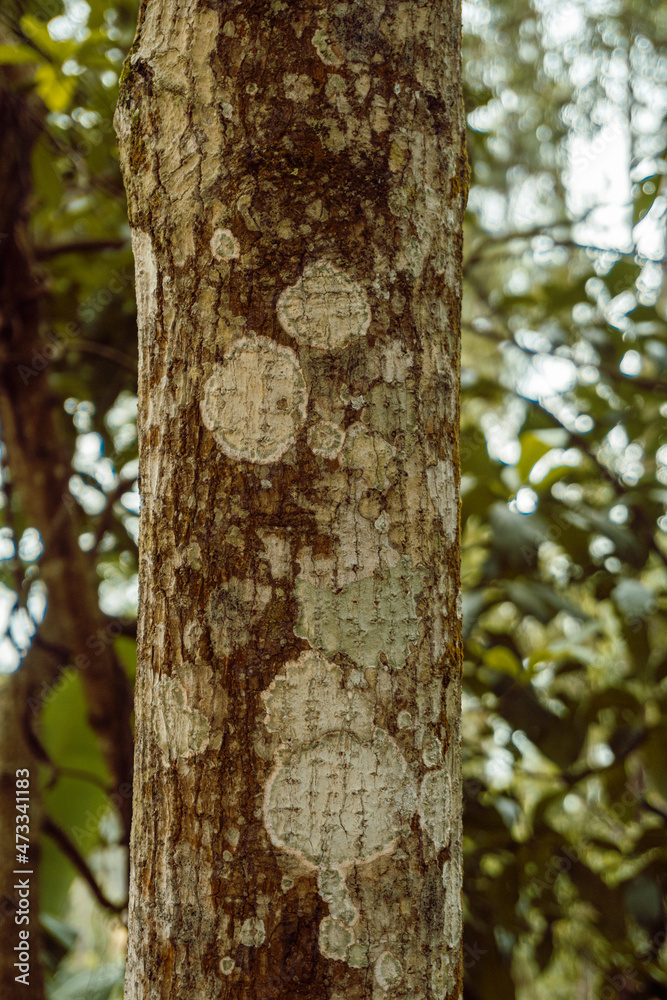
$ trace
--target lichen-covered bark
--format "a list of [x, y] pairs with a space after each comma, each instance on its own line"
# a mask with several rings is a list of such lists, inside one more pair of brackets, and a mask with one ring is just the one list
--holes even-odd
[[460, 87], [459, 9], [447, 0], [369, 0], [345, 3], [154, 0], [142, 5], [138, 34], [126, 68], [117, 121], [136, 260], [140, 342], [141, 586], [135, 799], [126, 1000], [453, 998], [461, 993], [460, 664], [458, 512], [458, 396], [461, 227], [467, 180]]

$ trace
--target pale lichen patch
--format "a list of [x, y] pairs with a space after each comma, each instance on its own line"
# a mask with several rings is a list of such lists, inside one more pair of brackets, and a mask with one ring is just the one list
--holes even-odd
[[442, 742], [428, 729], [424, 735], [422, 750], [422, 759], [426, 767], [432, 768], [442, 766], [443, 762], [442, 749]]
[[349, 965], [353, 968], [366, 968], [368, 965], [368, 945], [364, 942], [357, 941], [350, 947], [347, 960]]
[[131, 233], [132, 247], [135, 263], [137, 314], [137, 321], [140, 331], [148, 331], [153, 325], [157, 306], [157, 292], [158, 280], [157, 263], [151, 239], [148, 233], [137, 229], [132, 229]]
[[404, 382], [407, 378], [414, 362], [414, 358], [412, 352], [405, 349], [400, 341], [392, 340], [381, 346], [380, 353], [380, 368], [382, 377], [387, 383]]
[[323, 420], [310, 427], [307, 434], [308, 445], [315, 455], [330, 459], [334, 459], [338, 457], [345, 441], [345, 432], [336, 424], [331, 421]]
[[239, 241], [229, 229], [216, 229], [213, 234], [210, 243], [211, 250], [214, 256], [217, 260], [225, 262], [239, 257], [241, 250]]
[[419, 811], [421, 827], [431, 839], [438, 850], [449, 843], [452, 824], [452, 801], [451, 780], [449, 774], [444, 769], [426, 774], [422, 781], [419, 799]]
[[330, 916], [348, 926], [354, 925], [359, 917], [359, 912], [352, 902], [348, 893], [345, 877], [339, 869], [325, 868], [318, 871], [318, 889], [323, 900], [328, 903]]
[[408, 730], [413, 728], [414, 724], [412, 716], [410, 712], [404, 710], [398, 713], [397, 722], [399, 729], [406, 729]]
[[280, 534], [275, 533], [259, 527], [256, 532], [263, 544], [264, 552], [260, 553], [260, 557], [268, 562], [273, 579], [278, 580], [289, 576], [291, 571], [291, 548], [289, 539]]
[[446, 944], [452, 949], [456, 947], [459, 940], [462, 921], [462, 865], [459, 858], [456, 863], [448, 864], [447, 871], [443, 868], [443, 882], [446, 892], [445, 899], [443, 936]]
[[378, 433], [360, 423], [356, 423], [347, 430], [344, 446], [341, 453], [340, 463], [345, 467], [361, 470], [364, 479], [372, 489], [386, 490], [391, 482], [388, 476], [388, 468], [395, 456], [396, 452], [393, 446]]
[[371, 323], [371, 312], [368, 300], [362, 287], [333, 265], [326, 261], [321, 261], [306, 268], [296, 283], [283, 291], [279, 297], [277, 309], [279, 321], [284, 329], [300, 343], [320, 350], [331, 351], [340, 349], [350, 342], [365, 335]]
[[303, 74], [285, 73], [282, 78], [286, 97], [290, 100], [297, 102], [305, 102], [315, 93], [315, 87], [312, 80], [308, 75]]
[[246, 337], [236, 342], [222, 366], [207, 381], [201, 406], [203, 421], [225, 454], [233, 459], [263, 464], [275, 462], [295, 443], [297, 430], [306, 416], [307, 392], [304, 378], [295, 353], [265, 337]]
[[427, 469], [427, 480], [429, 492], [437, 512], [441, 518], [446, 542], [451, 545], [456, 539], [458, 528], [458, 520], [456, 482], [455, 478], [456, 472], [453, 462], [448, 458]]
[[450, 960], [450, 956], [445, 951], [433, 962], [431, 974], [431, 987], [436, 1000], [443, 1000], [452, 993], [456, 986], [456, 981], [453, 969], [455, 961]]
[[151, 727], [157, 738], [160, 747], [164, 749], [169, 760], [178, 762], [188, 760], [210, 748], [218, 750], [222, 742], [222, 732], [212, 733], [209, 721], [201, 712], [190, 704], [185, 687], [176, 679], [164, 676], [154, 677], [151, 704]]
[[416, 809], [416, 798], [414, 784], [406, 762], [393, 740], [381, 730], [376, 730], [373, 742], [362, 742], [349, 731], [329, 732], [313, 742], [296, 750], [275, 768], [267, 784], [264, 810], [266, 827], [273, 843], [316, 867], [342, 867], [370, 860], [393, 850], [398, 836]]
[[300, 607], [300, 615], [294, 630], [297, 636], [308, 639], [312, 646], [331, 656], [338, 652], [345, 653], [361, 667], [378, 667], [383, 653], [391, 669], [400, 669], [405, 665], [411, 646], [419, 638], [419, 620], [416, 609], [416, 596], [422, 591], [427, 574], [423, 569], [414, 570], [409, 559], [403, 557], [394, 568], [342, 586], [335, 592], [327, 587], [317, 587], [301, 577], [297, 578], [295, 591]]
[[233, 959], [228, 956], [224, 956], [221, 960], [219, 964], [220, 969], [223, 975], [230, 975], [233, 971], [235, 967], [235, 963]]
[[400, 983], [403, 977], [403, 970], [400, 961], [389, 951], [384, 951], [375, 962], [374, 971], [376, 981], [381, 988], [385, 991], [389, 991]]
[[320, 951], [325, 957], [339, 961], [347, 961], [350, 946], [354, 943], [354, 932], [340, 921], [328, 916], [320, 922], [318, 942]]
[[343, 60], [341, 56], [335, 49], [328, 31], [323, 28], [318, 28], [315, 32], [312, 38], [312, 43], [317, 52], [319, 57], [324, 64], [328, 66], [338, 66], [342, 64]]
[[308, 743], [332, 730], [348, 730], [362, 739], [370, 739], [373, 728], [373, 707], [365, 697], [353, 697], [343, 686], [341, 669], [314, 650], [305, 650], [297, 660], [287, 663], [282, 674], [277, 676], [262, 696], [266, 709], [265, 725], [269, 732], [279, 733], [282, 744]]
[[264, 921], [257, 917], [246, 918], [241, 929], [240, 938], [241, 944], [250, 947], [259, 947], [264, 941], [266, 937], [266, 933]]

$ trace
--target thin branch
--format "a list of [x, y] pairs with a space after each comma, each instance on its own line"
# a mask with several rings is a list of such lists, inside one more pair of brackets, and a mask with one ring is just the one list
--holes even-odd
[[115, 634], [117, 635], [137, 639], [137, 623], [136, 619], [124, 619], [116, 617], [108, 617], [108, 626], [113, 625], [117, 626], [121, 630]]
[[136, 375], [138, 371], [137, 364], [129, 357], [120, 351], [112, 347], [97, 342], [84, 339], [73, 339], [68, 342], [67, 349], [74, 349], [82, 352], [100, 356], [115, 363]]
[[56, 824], [54, 820], [46, 815], [42, 827], [43, 831], [59, 848], [72, 864], [87, 884], [100, 905], [114, 913], [121, 914], [127, 907], [127, 901], [121, 904], [114, 903], [107, 898], [98, 884], [92, 871], [84, 858], [62, 828]]

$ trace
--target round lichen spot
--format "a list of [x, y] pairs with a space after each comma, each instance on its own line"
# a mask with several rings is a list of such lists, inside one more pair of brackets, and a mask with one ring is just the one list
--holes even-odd
[[290, 661], [285, 665], [283, 673], [277, 675], [261, 696], [266, 708], [265, 726], [269, 732], [279, 733], [282, 745], [295, 749], [297, 743], [309, 744], [323, 736], [329, 731], [348, 730], [362, 740], [372, 738], [374, 706], [371, 701], [361, 696], [350, 698], [342, 683], [343, 676], [340, 667], [329, 661], [317, 651], [312, 649], [301, 652], [298, 661]]
[[295, 441], [297, 432], [306, 417], [307, 392], [304, 378], [295, 353], [264, 336], [239, 339], [220, 369], [213, 374], [206, 384], [201, 409], [204, 424], [213, 434], [222, 451], [230, 458], [261, 464], [277, 461]]
[[273, 772], [268, 782], [265, 803], [265, 823], [273, 843], [292, 852], [317, 867], [343, 866], [369, 860], [393, 849], [400, 831], [409, 821], [416, 807], [415, 793], [407, 764], [393, 740], [377, 729], [372, 742], [363, 742], [347, 731], [330, 732], [292, 753]]
[[385, 992], [398, 985], [403, 977], [403, 970], [400, 961], [389, 951], [385, 951], [380, 955], [375, 964], [374, 970], [376, 982]]
[[308, 444], [314, 454], [330, 459], [335, 459], [342, 449], [345, 439], [345, 432], [332, 421], [320, 421], [309, 429], [307, 436]]
[[284, 329], [300, 343], [323, 351], [334, 351], [365, 335], [370, 325], [371, 313], [369, 302], [362, 287], [337, 268], [324, 260], [307, 268], [295, 284], [283, 291], [278, 301], [277, 311], [279, 320]]
[[220, 968], [221, 972], [225, 975], [230, 975], [235, 967], [235, 963], [233, 959], [227, 956], [223, 958], [220, 962]]
[[240, 255], [240, 246], [239, 242], [230, 230], [220, 229], [216, 229], [211, 239], [210, 244], [212, 252], [215, 258], [221, 261], [228, 261], [233, 259], [237, 259]]
[[257, 917], [253, 917], [245, 920], [241, 928], [240, 940], [242, 944], [248, 947], [258, 947], [264, 942], [266, 935], [265, 928], [263, 920]]
[[324, 29], [320, 28], [314, 32], [312, 43], [323, 63], [329, 66], [338, 66], [342, 64], [343, 60], [339, 54], [335, 49], [329, 34]]
[[347, 958], [349, 949], [354, 941], [354, 932], [339, 921], [327, 916], [321, 921], [319, 931], [319, 945], [320, 951], [325, 957], [336, 960], [343, 961]]
[[413, 720], [411, 714], [407, 711], [404, 710], [398, 713], [397, 722], [399, 729], [412, 729], [414, 726]]

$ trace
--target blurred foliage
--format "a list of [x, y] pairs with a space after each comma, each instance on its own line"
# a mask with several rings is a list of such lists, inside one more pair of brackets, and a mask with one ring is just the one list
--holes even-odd
[[[473, 184], [467, 221], [464, 306], [462, 456], [465, 671], [464, 729], [467, 995], [472, 998], [528, 996], [666, 997], [665, 963], [667, 676], [665, 501], [667, 497], [667, 352], [664, 271], [667, 21], [664, 6], [650, 2], [526, 3], [470, 4], [464, 60]], [[627, 205], [603, 208], [605, 160], [627, 191]], [[590, 170], [602, 179], [587, 201], [581, 197]]]
[[[665, 935], [667, 780], [667, 666], [665, 504], [667, 497], [667, 291], [664, 280], [667, 12], [657, 0], [477, 1], [465, 4], [464, 72], [473, 183], [467, 219], [463, 330], [462, 460], [464, 608], [465, 964], [467, 1000], [543, 997], [667, 998]], [[47, 128], [34, 156], [32, 225], [40, 267], [48, 277], [49, 350], [33, 364], [48, 365], [68, 418], [77, 474], [71, 486], [90, 523], [80, 542], [98, 557], [101, 603], [111, 625], [100, 641], [115, 641], [130, 673], [134, 670], [133, 642], [113, 629], [116, 620], [133, 616], [136, 597], [137, 465], [135, 418], [136, 339], [131, 252], [112, 124], [119, 70], [134, 33], [134, 2], [44, 0], [11, 8], [6, 16], [14, 43], [0, 45], [0, 62], [34, 66], [34, 85], [48, 108]], [[58, 767], [43, 774], [47, 807], [84, 854], [110, 898], [122, 899], [124, 873], [101, 760], [87, 731], [78, 683], [70, 676], [45, 703], [42, 736]], [[123, 928], [91, 901], [81, 919], [83, 885], [56, 845], [45, 854], [43, 899], [51, 1000], [119, 997]], [[16, 662], [39, 615], [39, 548], [26, 526], [7, 519], [0, 533], [2, 581], [15, 603], [2, 651], [6, 662]], [[627, 203], [600, 209], [602, 186], [589, 181], [611, 162]]]

